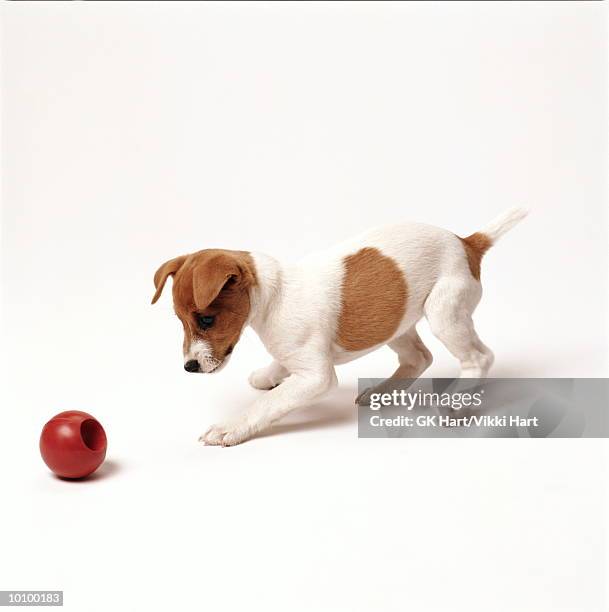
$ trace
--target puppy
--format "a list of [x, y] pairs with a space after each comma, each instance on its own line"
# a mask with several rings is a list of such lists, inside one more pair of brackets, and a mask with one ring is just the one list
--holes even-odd
[[423, 224], [409, 223], [376, 229], [291, 265], [283, 265], [269, 255], [239, 251], [209, 249], [168, 260], [155, 272], [153, 304], [157, 301], [169, 276], [173, 277], [173, 306], [184, 327], [184, 367], [187, 372], [216, 373], [226, 364], [246, 324], [252, 326], [274, 359], [267, 367], [254, 371], [248, 380], [252, 386], [265, 391], [240, 418], [213, 426], [199, 439], [207, 444], [229, 446], [241, 443], [292, 411], [325, 394], [337, 384], [334, 366], [351, 361], [386, 344], [397, 354], [398, 366], [392, 379], [418, 378], [432, 362], [432, 356], [419, 337], [414, 325], [425, 315], [433, 333], [461, 363], [461, 377], [484, 378], [493, 362], [493, 353], [477, 336], [471, 316], [481, 297], [480, 270], [482, 256], [501, 236], [527, 215], [524, 209], [511, 209], [481, 230], [463, 239], [446, 230]]

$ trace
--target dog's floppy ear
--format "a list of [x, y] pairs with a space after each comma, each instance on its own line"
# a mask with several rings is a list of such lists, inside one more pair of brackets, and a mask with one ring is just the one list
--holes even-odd
[[238, 257], [230, 253], [221, 253], [196, 266], [193, 271], [193, 294], [195, 305], [199, 310], [203, 310], [219, 295], [223, 288], [229, 284], [237, 289], [244, 289], [252, 283], [252, 275], [247, 265]]
[[170, 260], [161, 265], [154, 275], [154, 282], [156, 290], [151, 302], [153, 304], [158, 300], [162, 292], [168, 276], [173, 276], [180, 268], [188, 256], [181, 256]]

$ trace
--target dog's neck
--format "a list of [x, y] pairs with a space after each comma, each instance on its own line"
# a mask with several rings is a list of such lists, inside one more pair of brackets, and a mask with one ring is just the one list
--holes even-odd
[[273, 257], [259, 253], [252, 253], [256, 266], [256, 284], [252, 288], [250, 292], [250, 315], [247, 323], [261, 336], [268, 325], [272, 309], [276, 306], [282, 292], [282, 268], [280, 263]]

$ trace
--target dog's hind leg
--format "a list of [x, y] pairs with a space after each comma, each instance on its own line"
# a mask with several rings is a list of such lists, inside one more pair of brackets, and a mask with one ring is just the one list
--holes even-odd
[[416, 379], [430, 366], [433, 360], [432, 355], [422, 341], [417, 332], [414, 326], [406, 332], [387, 344], [398, 355], [399, 365], [395, 372], [387, 379], [375, 387], [366, 389], [356, 399], [356, 404], [363, 405], [367, 405], [369, 401], [371, 393], [380, 393], [391, 392], [394, 388], [395, 381], [407, 379]]
[[391, 377], [395, 379], [411, 379], [418, 378], [432, 363], [433, 359], [432, 355], [422, 341], [417, 332], [414, 326], [401, 336], [388, 343], [388, 346], [398, 354], [399, 366]]
[[433, 333], [461, 363], [461, 378], [485, 378], [494, 360], [492, 351], [482, 343], [475, 330], [472, 318], [472, 314], [481, 297], [481, 287], [479, 282], [472, 278], [471, 280], [458, 277], [447, 277], [438, 281], [430, 293], [424, 305], [424, 311]]

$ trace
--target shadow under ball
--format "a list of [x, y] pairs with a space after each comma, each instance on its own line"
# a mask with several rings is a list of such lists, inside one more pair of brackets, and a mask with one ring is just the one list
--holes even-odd
[[105, 431], [99, 422], [90, 414], [80, 411], [66, 411], [56, 415], [44, 425], [39, 444], [42, 457], [47, 466], [59, 477], [71, 479], [82, 478], [91, 474], [101, 465], [105, 458], [107, 443]]

